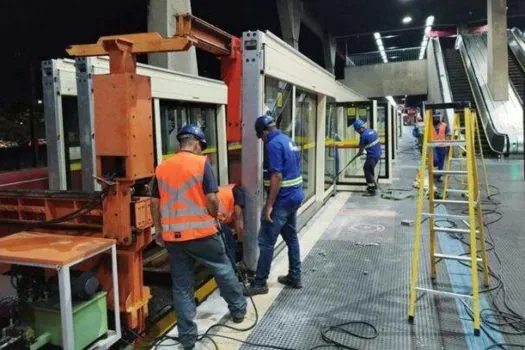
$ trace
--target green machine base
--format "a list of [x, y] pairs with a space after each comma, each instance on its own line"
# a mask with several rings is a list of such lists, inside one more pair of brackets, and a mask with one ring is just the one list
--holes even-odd
[[[107, 311], [106, 292], [100, 292], [94, 296], [91, 300], [76, 304], [73, 308], [73, 315], [75, 350], [79, 350], [83, 349], [90, 344], [107, 333], [108, 329]], [[59, 302], [48, 302], [46, 303], [38, 303], [32, 306], [34, 314], [34, 323], [33, 327], [37, 336], [49, 332], [50, 338], [49, 342], [54, 345], [62, 346], [61, 320]]]

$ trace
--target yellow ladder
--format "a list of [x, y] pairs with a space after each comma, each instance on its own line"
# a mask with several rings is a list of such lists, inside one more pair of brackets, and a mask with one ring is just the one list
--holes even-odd
[[[473, 131], [477, 144], [480, 159], [482, 163], [484, 175], [484, 185], [486, 189], [487, 196], [490, 200], [491, 194], [485, 159], [483, 151], [481, 138], [476, 111], [472, 109], [471, 113], [474, 125]], [[449, 147], [445, 169], [449, 171], [453, 169], [453, 165], [459, 164], [461, 170], [466, 170], [466, 153], [464, 147]], [[455, 114], [453, 131], [451, 139], [457, 141], [465, 140], [465, 127], [461, 125], [460, 118], [460, 114], [456, 110]], [[443, 190], [443, 199], [446, 199], [449, 193], [458, 192], [456, 189], [449, 189], [451, 175], [445, 175]], [[467, 188], [467, 182], [461, 179], [460, 184]]]
[[[421, 184], [428, 169], [429, 187], [428, 213], [423, 211], [424, 207], [425, 192], [422, 185], [419, 189], [416, 212], [416, 224], [413, 237], [414, 245], [410, 283], [409, 306], [408, 310], [409, 322], [414, 322], [418, 293], [427, 293], [439, 296], [466, 299], [471, 301], [474, 320], [474, 335], [480, 335], [480, 320], [478, 263], [482, 263], [483, 281], [485, 286], [489, 287], [489, 276], [487, 255], [485, 242], [481, 198], [479, 187], [476, 162], [475, 141], [476, 116], [469, 104], [461, 103], [448, 103], [444, 104], [425, 104], [425, 126], [422, 157], [420, 161], [418, 174]], [[428, 218], [430, 235], [430, 268], [432, 282], [437, 278], [436, 267], [437, 263], [445, 259], [471, 263], [471, 294], [461, 294], [418, 285], [419, 277], [419, 261], [422, 248], [422, 227], [424, 218]], [[464, 140], [456, 140], [436, 141], [432, 140], [432, 111], [447, 108], [464, 109], [462, 117], [465, 127], [465, 135]], [[446, 199], [435, 199], [434, 175], [461, 175], [467, 178], [466, 200]], [[433, 162], [434, 148], [443, 146], [458, 148], [464, 151], [466, 156], [466, 170], [434, 170]], [[470, 257], [436, 252], [436, 233], [468, 234], [470, 238]], [[435, 205], [463, 205], [468, 207], [468, 215], [453, 215], [436, 213]], [[436, 226], [436, 219], [464, 220], [468, 227], [464, 229], [460, 228], [446, 228]], [[479, 257], [478, 254], [478, 237], [480, 242]]]

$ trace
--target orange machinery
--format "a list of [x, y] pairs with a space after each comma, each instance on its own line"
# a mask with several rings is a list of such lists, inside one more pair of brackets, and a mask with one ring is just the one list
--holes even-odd
[[[185, 51], [194, 46], [217, 55], [221, 60], [222, 76], [228, 86], [228, 142], [239, 142], [241, 134], [240, 113], [242, 57], [240, 39], [190, 15], [178, 15], [176, 36], [168, 38], [161, 37], [158, 33], [145, 33], [102, 37], [94, 44], [69, 46], [66, 51], [72, 56], [89, 56], [110, 55], [110, 73], [93, 77], [94, 93], [97, 177], [103, 184], [103, 192], [94, 194], [62, 191], [0, 191], [0, 234], [7, 234], [30, 228], [45, 228], [47, 232], [64, 234], [89, 235], [116, 239], [118, 246], [119, 296], [124, 325], [140, 333], [144, 331], [150, 292], [143, 282], [143, 251], [152, 242], [150, 206], [150, 200], [147, 196], [147, 185], [154, 174], [154, 152], [151, 86], [149, 77], [136, 74], [136, 55], [160, 52]], [[109, 261], [101, 258], [92, 260], [79, 268], [95, 269], [103, 287], [111, 294], [111, 277]]]

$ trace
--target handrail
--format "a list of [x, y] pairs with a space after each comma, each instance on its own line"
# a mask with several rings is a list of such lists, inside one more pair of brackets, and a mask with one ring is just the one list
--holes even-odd
[[[518, 59], [513, 48], [513, 46], [515, 46], [519, 45], [515, 36], [514, 32], [510, 31], [512, 30], [507, 30], [508, 44], [509, 47], [516, 58], [517, 59]], [[513, 82], [509, 79], [509, 83], [517, 98], [521, 106], [523, 106], [523, 101], [519, 93], [518, 92], [516, 87]], [[519, 69], [523, 69], [518, 60], [518, 65], [520, 65]]]
[[461, 54], [471, 89], [479, 112], [478, 114], [482, 122], [482, 126], [484, 131], [490, 148], [493, 152], [507, 156], [510, 154], [510, 140], [508, 135], [497, 132], [490, 115], [489, 108], [481, 91], [475, 72], [470, 55], [470, 54], [466, 48], [463, 38], [459, 36], [456, 44]]
[[[453, 102], [453, 99], [447, 71], [443, 56], [441, 45], [439, 41], [439, 37], [434, 39], [432, 39], [433, 49], [435, 59], [439, 82], [442, 99], [444, 103], [449, 103]], [[454, 110], [449, 108], [450, 109], [446, 109], [447, 122], [452, 129], [455, 124], [453, 119], [454, 117]]]

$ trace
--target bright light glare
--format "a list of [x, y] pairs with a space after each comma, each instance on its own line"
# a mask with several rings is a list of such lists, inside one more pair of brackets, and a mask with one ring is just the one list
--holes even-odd
[[412, 22], [412, 17], [408, 16], [406, 16], [402, 19], [402, 23], [405, 24], [407, 24]]
[[379, 32], [375, 32], [374, 35], [374, 37], [376, 40], [381, 38], [381, 36]]
[[386, 55], [386, 54], [382, 40], [381, 35], [379, 32], [377, 32], [373, 34], [379, 51], [382, 59], [384, 63], [388, 63], [388, 59]]
[[431, 26], [435, 23], [434, 22], [435, 17], [431, 15], [432, 16], [427, 17], [425, 25], [427, 26]]
[[386, 96], [387, 101], [389, 101], [394, 107], [398, 105], [397, 104], [392, 96]]

